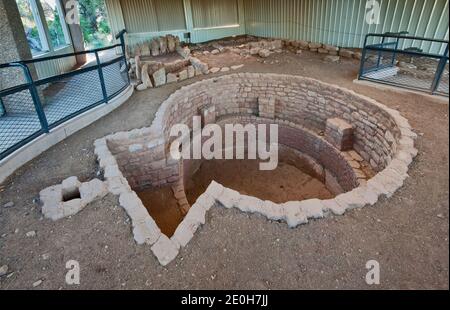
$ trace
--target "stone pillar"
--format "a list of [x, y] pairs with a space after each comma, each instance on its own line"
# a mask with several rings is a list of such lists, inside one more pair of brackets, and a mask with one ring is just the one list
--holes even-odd
[[[84, 42], [84, 40], [82, 31], [80, 26], [81, 25], [73, 23], [75, 24], [68, 24], [69, 31], [71, 38], [72, 44], [75, 52], [85, 51]], [[77, 64], [81, 66], [82, 65], [86, 63], [86, 58], [87, 60], [86, 54], [84, 54], [76, 56], [76, 60]], [[67, 12], [68, 8], [67, 10], [66, 3], [70, 0], [62, 0], [63, 12]]]
[[[22, 60], [31, 59], [32, 56], [25, 33], [18, 8], [15, 1], [9, 0], [0, 0], [0, 63], [7, 63]], [[20, 102], [13, 96], [3, 97], [0, 102], [0, 117], [6, 113], [36, 111], [30, 94], [28, 92], [27, 97], [21, 96]], [[22, 84], [26, 82], [25, 74], [21, 68], [6, 68], [0, 70], [0, 89], [5, 89]], [[28, 65], [33, 79], [37, 80], [37, 73], [34, 65]], [[41, 94], [39, 88], [38, 93]]]
[[[6, 63], [20, 60], [31, 59], [32, 55], [28, 43], [18, 9], [15, 1], [5, 0], [0, 0], [0, 63]], [[21, 84], [25, 82], [24, 74], [20, 68], [9, 69], [0, 69], [0, 89], [4, 89]], [[33, 66], [30, 66], [30, 70], [34, 78], [36, 78], [36, 71]]]
[[352, 125], [341, 119], [337, 118], [328, 119], [326, 124], [325, 135], [325, 139], [340, 151], [348, 151], [353, 149], [353, 129]]
[[216, 114], [215, 105], [210, 104], [208, 105], [203, 107], [199, 109], [199, 113], [201, 117], [202, 128], [207, 125], [210, 124], [214, 124], [216, 121]]
[[265, 118], [274, 119], [275, 117], [275, 105], [276, 101], [274, 97], [265, 98], [261, 97], [258, 98], [259, 112], [259, 116]]

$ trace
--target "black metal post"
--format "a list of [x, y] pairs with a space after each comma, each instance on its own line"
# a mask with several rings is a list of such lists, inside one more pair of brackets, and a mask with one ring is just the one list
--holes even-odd
[[45, 133], [49, 133], [49, 127], [47, 119], [43, 108], [41, 102], [36, 86], [31, 75], [31, 73], [27, 65], [17, 64], [23, 68], [27, 82], [29, 85], [30, 94], [31, 94], [35, 108], [43, 130]]
[[126, 29], [121, 30], [116, 36], [117, 37], [115, 38], [120, 40], [121, 49], [122, 47], [123, 60], [126, 67], [126, 71], [128, 86], [131, 82], [130, 77], [128, 73], [129, 69], [126, 56], [126, 51], [125, 40], [124, 36], [126, 32]]
[[122, 49], [122, 54], [123, 52], [124, 57], [126, 57], [126, 53], [125, 44], [124, 36], [126, 32], [126, 29], [123, 29], [123, 30], [119, 32], [116, 36], [117, 37], [115, 38], [120, 40], [120, 44]]
[[[377, 70], [380, 67], [381, 59], [382, 56], [381, 51], [378, 51]], [[385, 41], [385, 37], [383, 35], [381, 45], [382, 47], [386, 46], [384, 45]]]
[[6, 114], [6, 110], [5, 106], [1, 97], [0, 98], [0, 117], [5, 115]]
[[436, 73], [431, 87], [431, 93], [434, 94], [435, 94], [439, 86], [443, 73], [445, 69], [446, 64], [448, 60], [449, 46], [447, 42], [447, 46], [444, 53], [439, 62], [438, 65]]
[[364, 45], [363, 47], [361, 60], [359, 74], [358, 79], [360, 80], [363, 75], [364, 71], [364, 67], [366, 54], [366, 47], [369, 35], [369, 34], [365, 36]]
[[97, 67], [99, 75], [102, 91], [105, 103], [108, 103], [108, 97], [105, 84], [102, 67], [101, 64], [98, 53], [99, 52], [95, 51], [95, 55], [97, 64]]
[[[395, 66], [395, 61], [397, 56], [397, 52], [393, 52], [392, 61], [391, 65], [394, 66]], [[397, 51], [399, 46], [400, 38], [397, 38], [395, 46], [395, 50]]]

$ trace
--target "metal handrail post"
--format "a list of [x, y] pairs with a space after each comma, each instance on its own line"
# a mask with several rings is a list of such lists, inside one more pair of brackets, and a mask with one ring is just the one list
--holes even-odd
[[119, 39], [122, 50], [123, 60], [126, 67], [126, 71], [128, 86], [131, 82], [130, 77], [128, 73], [129, 69], [126, 56], [125, 38], [124, 37], [126, 33], [126, 29], [121, 30], [116, 36], [116, 39]]
[[18, 63], [14, 65], [21, 67], [24, 71], [25, 75], [33, 101], [39, 120], [42, 128], [45, 133], [49, 133], [49, 127], [48, 123], [38, 92], [35, 84], [30, 71], [27, 65], [24, 65]]
[[108, 103], [108, 97], [106, 89], [104, 77], [102, 68], [99, 56], [97, 51], [95, 51], [95, 55], [97, 64], [97, 68], [101, 85], [101, 87], [105, 103]]
[[447, 46], [444, 53], [439, 62], [438, 65], [434, 80], [433, 81], [431, 88], [431, 93], [434, 94], [435, 94], [438, 88], [441, 81], [442, 76], [445, 69], [445, 66], [448, 60], [449, 46], [447, 42]]
[[362, 52], [361, 61], [360, 66], [358, 79], [362, 79], [361, 78], [363, 75], [365, 61], [366, 53], [366, 47], [369, 35], [369, 34], [365, 36], [364, 44]]

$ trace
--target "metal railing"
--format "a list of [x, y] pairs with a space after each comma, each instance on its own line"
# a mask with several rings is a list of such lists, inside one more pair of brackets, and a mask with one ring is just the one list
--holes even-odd
[[449, 41], [409, 36], [404, 33], [366, 34], [362, 56], [359, 75], [359, 80], [366, 80], [430, 93], [449, 97]]
[[[130, 82], [125, 52], [124, 30], [116, 36], [120, 43], [108, 47], [91, 50], [3, 64], [0, 64], [0, 70], [10, 70], [14, 68], [19, 68], [23, 76], [23, 83], [0, 91], [0, 160], [31, 141], [69, 120], [101, 104], [106, 104], [129, 86]], [[38, 64], [47, 64], [72, 56], [87, 54], [93, 55], [94, 61], [90, 62], [79, 68], [66, 73], [34, 80], [29, 67]], [[109, 52], [114, 55], [110, 58], [101, 57], [100, 54]], [[120, 49], [121, 53], [116, 53], [116, 49]]]

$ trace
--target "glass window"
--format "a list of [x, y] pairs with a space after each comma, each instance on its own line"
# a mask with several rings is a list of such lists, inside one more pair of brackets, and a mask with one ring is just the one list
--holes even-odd
[[39, 14], [36, 6], [33, 0], [16, 0], [21, 18], [29, 46], [33, 55], [36, 55], [46, 51], [48, 51], [48, 45], [45, 38], [45, 33], [39, 18]]
[[46, 23], [48, 28], [49, 36], [53, 49], [57, 49], [67, 45], [69, 42], [65, 23], [62, 9], [61, 8], [59, 0], [40, 0], [44, 14]]

